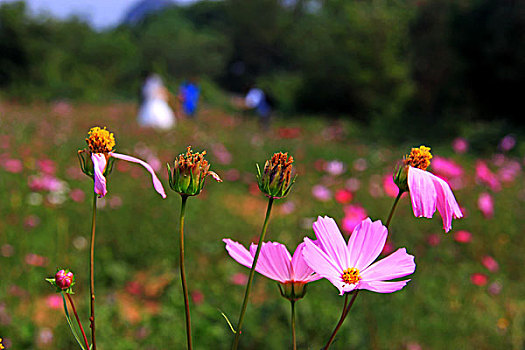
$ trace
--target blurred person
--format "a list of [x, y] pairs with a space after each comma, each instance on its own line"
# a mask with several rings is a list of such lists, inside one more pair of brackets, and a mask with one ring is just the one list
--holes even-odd
[[177, 108], [177, 116], [183, 115], [189, 118], [194, 118], [198, 105], [200, 90], [196, 79], [191, 79], [183, 82], [179, 87], [178, 100], [179, 104]]
[[172, 110], [168, 104], [169, 93], [164, 85], [160, 76], [156, 74], [150, 74], [146, 79], [142, 89], [143, 101], [139, 110], [138, 117], [138, 124], [144, 127], [151, 127], [164, 130], [173, 128], [176, 123], [175, 116]]
[[248, 92], [244, 100], [245, 107], [249, 109], [254, 110], [259, 117], [261, 125], [264, 130], [268, 130], [270, 123], [271, 111], [271, 106], [267, 97], [263, 91], [259, 88], [252, 86]]

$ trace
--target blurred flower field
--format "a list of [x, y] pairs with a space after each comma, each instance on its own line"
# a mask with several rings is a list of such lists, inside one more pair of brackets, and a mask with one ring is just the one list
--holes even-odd
[[[222, 313], [235, 322], [249, 270], [228, 257], [222, 238], [230, 238], [245, 245], [257, 239], [264, 217], [266, 200], [257, 187], [255, 162], [261, 164], [275, 152], [287, 152], [294, 156], [298, 181], [287, 198], [276, 203], [265, 239], [285, 243], [291, 251], [307, 236], [313, 238], [312, 223], [320, 215], [332, 216], [347, 235], [365, 216], [384, 222], [397, 192], [391, 173], [410, 147], [431, 146], [434, 157], [429, 170], [449, 182], [462, 209], [465, 218], [453, 221], [453, 229], [445, 235], [439, 215], [430, 220], [414, 218], [409, 196], [403, 196], [391, 224], [385, 255], [402, 246], [415, 257], [417, 267], [408, 285], [399, 292], [381, 295], [363, 290], [334, 343], [332, 349], [523, 349], [525, 345], [525, 239], [524, 143], [509, 135], [491, 153], [480, 156], [469, 149], [469, 139], [447, 140], [440, 144], [427, 143], [391, 145], [377, 142], [352, 121], [303, 117], [276, 120], [270, 131], [262, 133], [256, 120], [249, 116], [226, 113], [215, 109], [203, 109], [197, 120], [181, 120], [174, 131], [161, 133], [136, 126], [134, 104], [93, 105], [60, 103], [27, 105], [0, 103], [0, 336], [7, 349], [72, 349], [76, 347], [63, 316], [62, 299], [44, 279], [55, 274], [57, 267], [68, 267], [76, 274], [75, 296], [79, 314], [86, 321], [89, 313], [89, 241], [93, 182], [80, 171], [76, 151], [84, 148], [88, 130], [94, 126], [105, 126], [116, 135], [116, 151], [141, 157], [154, 167], [169, 195], [163, 200], [152, 188], [149, 176], [141, 166], [117, 160], [108, 181], [108, 195], [99, 201], [95, 274], [97, 290], [97, 336], [100, 349], [176, 349], [185, 348], [184, 309], [178, 272], [177, 237], [180, 197], [168, 189], [166, 165], [190, 145], [197, 151], [207, 149], [207, 159], [225, 182], [206, 187], [200, 196], [190, 198], [186, 218], [186, 267], [191, 299], [194, 340], [197, 349], [228, 349], [233, 336]], [[289, 306], [275, 282], [257, 274], [244, 325], [241, 349], [289, 349]], [[310, 283], [305, 298], [297, 302], [297, 340], [299, 349], [321, 349], [338, 319], [343, 299], [327, 280]]]

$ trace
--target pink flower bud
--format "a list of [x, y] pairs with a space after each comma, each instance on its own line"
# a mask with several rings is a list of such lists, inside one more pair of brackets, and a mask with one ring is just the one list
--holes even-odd
[[55, 278], [55, 282], [58, 288], [65, 290], [69, 288], [72, 284], [74, 280], [74, 276], [73, 273], [68, 270], [61, 270], [56, 273]]

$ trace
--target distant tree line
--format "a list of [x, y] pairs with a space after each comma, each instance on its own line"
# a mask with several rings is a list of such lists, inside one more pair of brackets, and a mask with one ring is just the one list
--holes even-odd
[[29, 99], [82, 99], [94, 101], [111, 98], [134, 98], [146, 72], [157, 71], [169, 82], [194, 77], [206, 78], [226, 90], [240, 92], [255, 84], [266, 90], [279, 110], [285, 113], [316, 112], [347, 116], [389, 128], [396, 125], [400, 130], [411, 125], [453, 124], [459, 117], [471, 120], [501, 118], [518, 125], [523, 124], [520, 88], [525, 81], [525, 2], [508, 0], [414, 0], [410, 1], [368, 0], [290, 0], [226, 0], [197, 2], [189, 6], [176, 6], [146, 17], [138, 23], [98, 32], [79, 19], [60, 20], [44, 17], [30, 17], [24, 2], [0, 4], [0, 87], [4, 97]]

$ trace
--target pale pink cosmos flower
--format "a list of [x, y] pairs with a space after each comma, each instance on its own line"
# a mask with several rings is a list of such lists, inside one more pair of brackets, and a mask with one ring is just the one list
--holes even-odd
[[303, 252], [304, 259], [311, 269], [321, 276], [327, 279], [339, 289], [341, 295], [360, 288], [381, 293], [390, 293], [402, 289], [409, 280], [397, 281], [388, 281], [390, 280], [403, 277], [413, 273], [415, 269], [414, 257], [406, 253], [406, 249], [402, 248], [381, 260], [374, 262], [383, 250], [387, 237], [387, 228], [379, 221], [372, 222], [369, 218], [363, 220], [361, 224], [356, 227], [347, 244], [333, 219], [325, 216], [324, 218], [320, 217], [313, 225], [317, 240], [313, 241], [305, 237], [305, 246]]
[[463, 230], [458, 230], [454, 235], [454, 240], [460, 243], [470, 243], [472, 239], [472, 235], [469, 231]]
[[412, 148], [411, 153], [404, 158], [404, 165], [398, 171], [394, 180], [400, 189], [409, 191], [414, 215], [418, 217], [432, 218], [437, 209], [441, 216], [445, 233], [451, 230], [453, 218], [461, 218], [463, 215], [451, 189], [447, 182], [425, 170], [430, 164], [431, 155], [429, 147], [421, 146], [418, 148]]
[[491, 272], [497, 272], [499, 268], [499, 265], [497, 261], [491, 256], [487, 256], [489, 255], [482, 257], [482, 262], [483, 266], [489, 270]]
[[[321, 278], [307, 265], [303, 258], [304, 243], [299, 244], [292, 257], [287, 248], [283, 244], [276, 242], [264, 242], [261, 248], [255, 271], [271, 279], [284, 284], [294, 282], [306, 284]], [[253, 261], [257, 248], [257, 244], [251, 244], [250, 249], [246, 249], [243, 245], [230, 239], [222, 239], [226, 245], [226, 249], [231, 257], [239, 263], [249, 268], [253, 266]]]
[[482, 213], [484, 217], [488, 219], [493, 217], [494, 213], [494, 204], [492, 196], [488, 193], [484, 192], [479, 195], [477, 203], [479, 209]]
[[89, 136], [86, 140], [89, 146], [89, 151], [93, 165], [94, 189], [95, 193], [99, 195], [99, 197], [103, 197], [107, 194], [106, 179], [104, 173], [110, 157], [140, 164], [151, 174], [154, 188], [163, 198], [167, 198], [162, 184], [156, 175], [154, 169], [147, 163], [141, 160], [131, 156], [117, 153], [113, 151], [115, 141], [112, 133], [111, 133], [104, 128], [94, 127], [89, 132]]
[[469, 145], [468, 141], [465, 138], [459, 137], [455, 139], [454, 139], [452, 143], [452, 146], [455, 152], [461, 154], [462, 154], [468, 151]]

